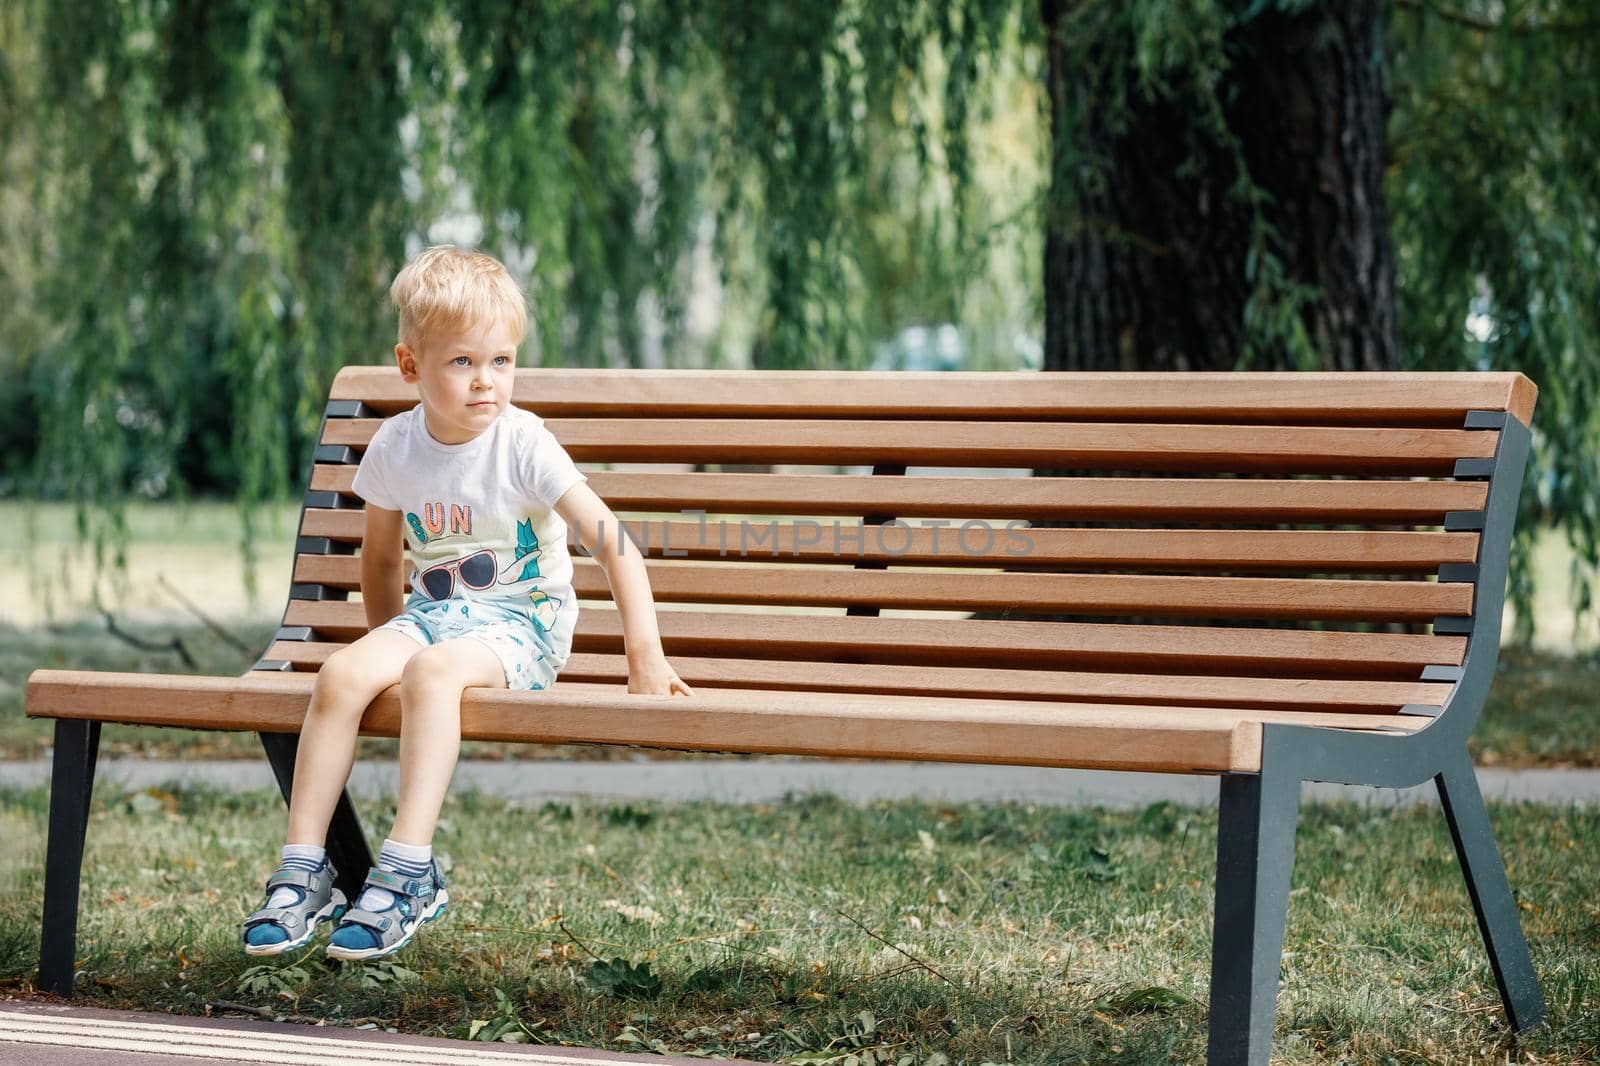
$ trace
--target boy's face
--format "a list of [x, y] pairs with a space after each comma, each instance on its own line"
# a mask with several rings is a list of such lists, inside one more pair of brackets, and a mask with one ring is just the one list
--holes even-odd
[[395, 355], [404, 380], [417, 385], [429, 432], [442, 443], [459, 445], [475, 438], [491, 425], [512, 399], [517, 342], [510, 324], [494, 320], [455, 332], [441, 332], [427, 338], [419, 352], [402, 343], [396, 346]]

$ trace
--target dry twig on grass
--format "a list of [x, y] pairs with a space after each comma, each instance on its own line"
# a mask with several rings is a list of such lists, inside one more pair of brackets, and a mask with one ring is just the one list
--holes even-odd
[[234, 635], [205, 613], [166, 578], [165, 573], [158, 575], [158, 583], [175, 599], [199, 619], [204, 626], [226, 642], [246, 655], [255, 654], [243, 640]]
[[100, 611], [106, 622], [109, 634], [141, 650], [158, 652], [171, 651], [175, 652], [189, 669], [194, 670], [200, 669], [197, 662], [179, 637], [174, 636], [166, 643], [148, 641], [123, 631], [119, 629], [114, 615], [103, 607], [99, 607]]
[[869, 936], [909, 959], [914, 963], [950, 984], [957, 985], [957, 983], [926, 962], [920, 959], [887, 940], [841, 909], [834, 908], [835, 912], [854, 924]]

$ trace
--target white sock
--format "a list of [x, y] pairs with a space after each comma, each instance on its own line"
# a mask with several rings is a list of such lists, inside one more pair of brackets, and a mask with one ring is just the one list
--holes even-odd
[[[431, 845], [409, 845], [386, 838], [383, 843], [377, 863], [378, 868], [410, 878], [428, 877], [431, 860]], [[368, 885], [355, 903], [357, 908], [370, 911], [380, 911], [392, 906], [395, 896], [388, 890]]]
[[[312, 845], [287, 844], [281, 850], [281, 865], [294, 869], [303, 869], [309, 872], [314, 872], [322, 866], [326, 856], [325, 848]], [[279, 887], [273, 891], [266, 905], [270, 907], [286, 907], [296, 902], [301, 897], [298, 891], [288, 887]]]

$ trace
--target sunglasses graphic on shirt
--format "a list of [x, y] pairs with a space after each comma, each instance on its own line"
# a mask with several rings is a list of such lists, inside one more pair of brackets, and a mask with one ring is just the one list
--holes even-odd
[[484, 549], [469, 556], [435, 565], [420, 574], [417, 583], [430, 598], [437, 600], [447, 599], [453, 594], [457, 577], [468, 588], [480, 591], [491, 587], [496, 583], [497, 569], [496, 557], [491, 549]]

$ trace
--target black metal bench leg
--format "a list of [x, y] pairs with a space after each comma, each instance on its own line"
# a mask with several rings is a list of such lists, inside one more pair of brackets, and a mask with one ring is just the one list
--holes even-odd
[[1221, 778], [1208, 1052], [1209, 1066], [1265, 1066], [1269, 1061], [1299, 805], [1300, 781], [1279, 775], [1227, 774]]
[[1543, 997], [1478, 784], [1469, 759], [1464, 753], [1457, 762], [1434, 778], [1454, 842], [1457, 855], [1508, 1019], [1515, 1030], [1524, 1031], [1538, 1024], [1545, 1017]]
[[101, 722], [59, 718], [56, 722], [51, 783], [38, 987], [61, 996], [71, 996], [73, 989], [81, 868], [101, 727]]
[[[329, 858], [338, 872], [336, 885], [352, 902], [362, 889], [368, 871], [375, 863], [347, 789], [337, 803], [331, 819], [325, 843]], [[258, 734], [286, 803], [290, 802], [299, 734], [273, 733]]]

